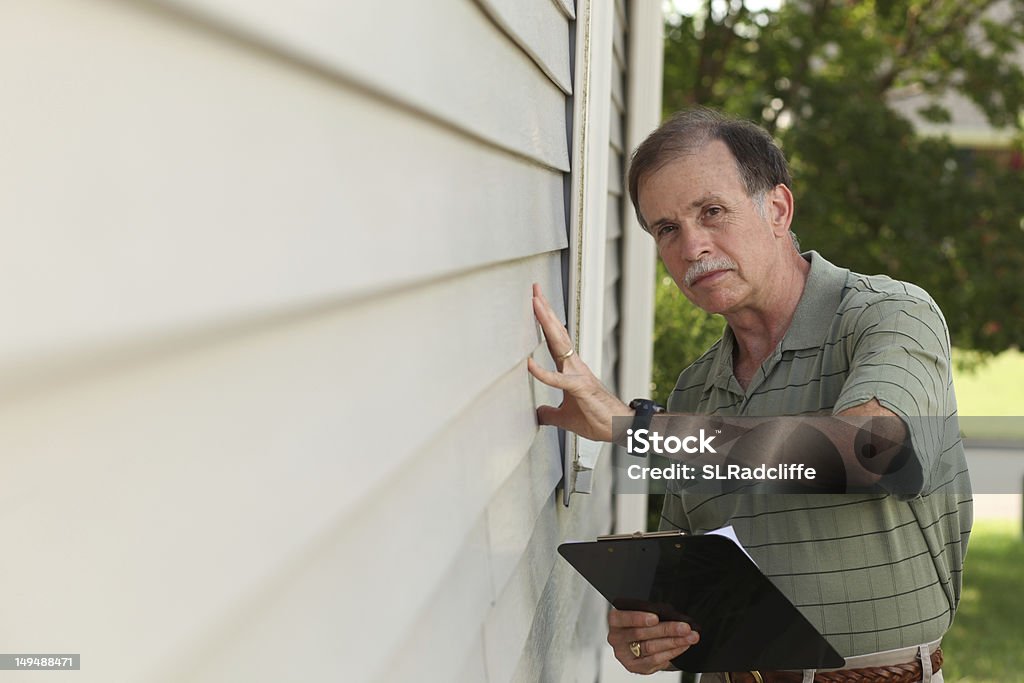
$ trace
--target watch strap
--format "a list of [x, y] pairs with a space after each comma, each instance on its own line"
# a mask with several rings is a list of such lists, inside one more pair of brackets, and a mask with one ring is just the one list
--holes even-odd
[[641, 429], [648, 429], [650, 425], [653, 415], [665, 412], [665, 408], [654, 401], [650, 399], [640, 398], [636, 398], [629, 403], [629, 407], [636, 411], [631, 428], [634, 432]]

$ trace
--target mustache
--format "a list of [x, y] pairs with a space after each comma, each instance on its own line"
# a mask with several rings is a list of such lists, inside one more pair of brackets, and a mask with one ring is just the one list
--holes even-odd
[[696, 262], [687, 270], [684, 280], [687, 287], [691, 286], [694, 281], [713, 271], [726, 270], [735, 270], [738, 266], [732, 260], [725, 257], [711, 257], [713, 258], [703, 259]]

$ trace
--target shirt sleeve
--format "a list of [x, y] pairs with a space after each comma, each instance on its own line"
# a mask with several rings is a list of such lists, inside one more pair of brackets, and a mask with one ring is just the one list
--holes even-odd
[[947, 418], [955, 414], [955, 401], [951, 390], [950, 347], [946, 324], [936, 304], [928, 298], [889, 295], [867, 304], [850, 334], [847, 355], [850, 364], [848, 375], [833, 410], [837, 413], [873, 399], [903, 418], [911, 437], [914, 471], [901, 473], [897, 480], [903, 488], [899, 493], [911, 496], [931, 489], [932, 476], [943, 454]]
[[664, 497], [662, 510], [659, 522], [659, 531], [683, 531], [687, 533], [691, 532], [690, 524], [681, 501], [679, 494], [675, 492], [667, 491]]

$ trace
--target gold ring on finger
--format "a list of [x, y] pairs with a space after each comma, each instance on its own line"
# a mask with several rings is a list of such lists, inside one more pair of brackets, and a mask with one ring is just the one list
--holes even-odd
[[642, 654], [641, 645], [640, 641], [633, 641], [629, 644], [629, 648], [635, 658], [640, 658]]
[[574, 348], [570, 347], [568, 351], [555, 357], [559, 361], [563, 361], [567, 359], [572, 356], [575, 352]]

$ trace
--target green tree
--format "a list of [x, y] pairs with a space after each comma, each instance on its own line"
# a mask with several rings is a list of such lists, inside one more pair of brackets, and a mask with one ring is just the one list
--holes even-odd
[[724, 326], [724, 319], [717, 315], [708, 315], [687, 300], [669, 275], [663, 264], [658, 262], [655, 295], [655, 302], [654, 359], [652, 377], [654, 388], [652, 395], [657, 402], [665, 405], [681, 370], [714, 343], [721, 334]]
[[[670, 12], [666, 26], [664, 98], [666, 113], [694, 104], [711, 106], [759, 122], [777, 137], [792, 165], [797, 206], [794, 227], [804, 248], [817, 250], [830, 259], [859, 272], [882, 273], [921, 285], [931, 293], [945, 312], [954, 345], [986, 354], [1015, 346], [1024, 335], [1024, 178], [1018, 164], [996, 163], [953, 145], [948, 139], [917, 136], [911, 124], [890, 107], [891, 99], [909, 88], [937, 96], [946, 91], [958, 92], [978, 105], [993, 126], [1020, 128], [1024, 99], [1024, 74], [1014, 56], [1024, 42], [1024, 0], [876, 0], [872, 1], [808, 0], [786, 1], [776, 8], [739, 0], [709, 0], [692, 13]], [[655, 355], [657, 394], [664, 397], [667, 377], [695, 358], [708, 330], [721, 327], [667, 294], [659, 274]], [[920, 112], [930, 121], [948, 120], [949, 112], [933, 104]], [[678, 343], [662, 337], [679, 334], [686, 324], [697, 329]]]

